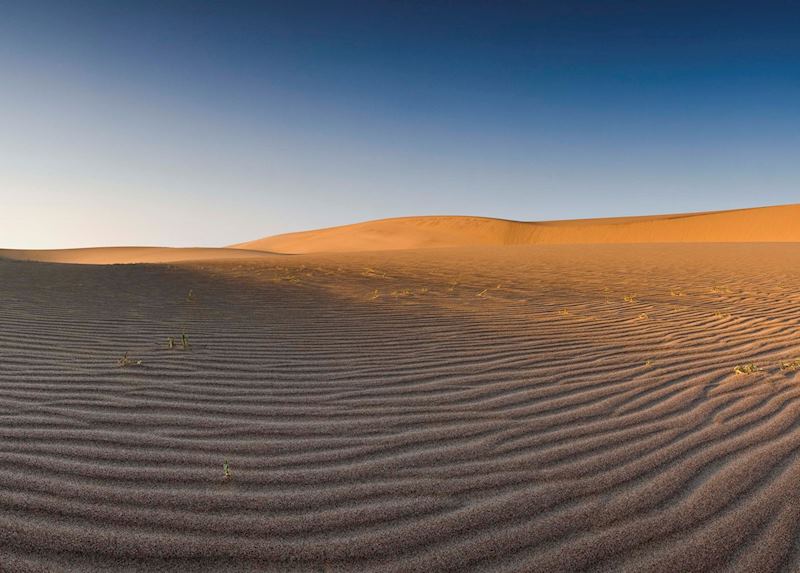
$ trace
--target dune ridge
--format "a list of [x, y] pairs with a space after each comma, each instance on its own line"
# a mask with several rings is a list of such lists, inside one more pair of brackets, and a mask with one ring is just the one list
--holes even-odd
[[386, 219], [309, 231], [284, 234], [232, 245], [232, 248], [260, 250], [283, 253], [344, 252], [394, 250], [439, 247], [518, 245], [529, 244], [681, 243], [734, 242], [800, 242], [800, 204], [698, 213], [668, 215], [531, 222], [464, 216], [429, 216]]

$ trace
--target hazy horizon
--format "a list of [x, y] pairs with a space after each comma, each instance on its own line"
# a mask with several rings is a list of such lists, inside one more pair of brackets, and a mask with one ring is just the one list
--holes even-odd
[[207, 2], [113, 3], [86, 1], [73, 4], [34, 1], [5, 7], [0, 26], [0, 66], [4, 81], [0, 102], [0, 248], [59, 248], [108, 245], [222, 246], [276, 234], [384, 218], [419, 215], [468, 215], [519, 220], [549, 220], [709, 211], [797, 203], [800, 171], [795, 155], [800, 144], [800, 72], [795, 60], [800, 47], [796, 26], [800, 9], [790, 3], [775, 3], [756, 11], [747, 3], [564, 3], [536, 2], [506, 10], [490, 2], [319, 2], [211, 4]]

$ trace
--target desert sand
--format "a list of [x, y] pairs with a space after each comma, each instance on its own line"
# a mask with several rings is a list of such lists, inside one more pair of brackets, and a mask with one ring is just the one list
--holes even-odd
[[[768, 229], [738, 226], [767, 210], [727, 214], [737, 228], [717, 227], [711, 244], [469, 245], [448, 248], [280, 255], [253, 252], [246, 258], [161, 259], [157, 264], [79, 265], [0, 258], [0, 571], [665, 571], [797, 571], [800, 558], [800, 243], [724, 243], [768, 234], [792, 241], [791, 208]], [[364, 237], [355, 225], [357, 238], [338, 237], [327, 249], [318, 236], [262, 243], [274, 251], [362, 249]], [[93, 262], [129, 262], [145, 255], [124, 253], [125, 261], [106, 251]], [[422, 234], [440, 247], [455, 231]], [[167, 340], [186, 333], [190, 346], [168, 348]], [[671, 218], [650, 218], [642, 228], [661, 229]], [[381, 247], [394, 248], [408, 239], [387, 237]], [[573, 226], [599, 230], [601, 224], [575, 222]], [[14, 259], [36, 259], [38, 255], [15, 252]], [[224, 460], [230, 463], [231, 479], [221, 472]], [[701, 233], [709, 228], [679, 219]]]
[[0, 259], [23, 260], [33, 261], [78, 264], [124, 264], [147, 263], [168, 263], [193, 260], [225, 260], [266, 256], [270, 253], [264, 253], [232, 248], [181, 248], [159, 247], [97, 247], [89, 248], [38, 250], [0, 249]]
[[724, 211], [653, 216], [535, 222], [525, 222], [475, 217], [436, 216], [395, 218], [304, 232], [284, 234], [239, 244], [231, 247], [285, 253], [342, 252], [407, 249], [437, 247], [541, 244], [672, 243], [723, 242], [800, 242], [800, 204]]

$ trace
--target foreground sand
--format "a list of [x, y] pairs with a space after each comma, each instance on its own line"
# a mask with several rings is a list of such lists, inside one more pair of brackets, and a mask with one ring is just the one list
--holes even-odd
[[[0, 571], [337, 571], [707, 571], [792, 571], [800, 568], [800, 373], [780, 370], [780, 362], [800, 357], [800, 244], [533, 246], [317, 255], [155, 265], [82, 266], [0, 260]], [[166, 349], [165, 340], [186, 330], [191, 350]], [[733, 366], [754, 362], [762, 371], [736, 376]], [[126, 352], [143, 364], [120, 369], [116, 361]], [[229, 459], [234, 479], [222, 480], [222, 461]]]

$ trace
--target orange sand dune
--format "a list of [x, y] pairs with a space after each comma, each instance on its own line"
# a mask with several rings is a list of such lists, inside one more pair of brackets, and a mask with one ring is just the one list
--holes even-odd
[[244, 250], [228, 248], [178, 248], [156, 247], [100, 247], [95, 248], [60, 249], [54, 250], [22, 250], [0, 249], [0, 258], [30, 261], [83, 264], [120, 264], [143, 263], [163, 263], [198, 260], [236, 259], [269, 256], [269, 253], [254, 252], [250, 250]]
[[737, 242], [800, 242], [800, 204], [791, 205], [700, 213], [653, 216], [535, 222], [524, 222], [477, 217], [439, 216], [386, 219], [317, 230], [279, 235], [239, 244], [231, 247], [286, 253], [340, 252], [391, 250], [438, 247], [538, 244]]

